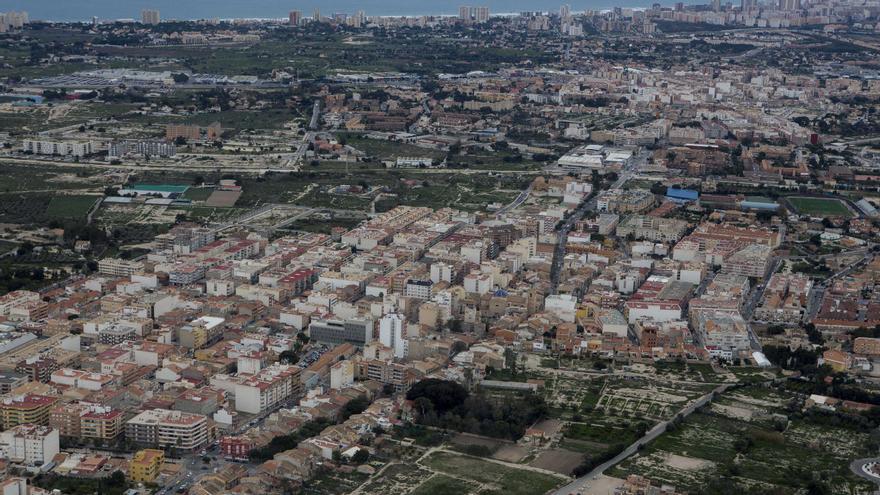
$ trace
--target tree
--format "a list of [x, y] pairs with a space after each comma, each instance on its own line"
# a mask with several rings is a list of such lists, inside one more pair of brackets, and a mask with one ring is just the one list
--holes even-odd
[[351, 458], [351, 462], [358, 464], [363, 464], [369, 461], [369, 452], [365, 449], [359, 449]]
[[441, 414], [450, 410], [465, 401], [469, 394], [462, 386], [455, 382], [431, 378], [423, 380], [415, 384], [407, 393], [407, 399], [415, 401], [419, 398], [423, 397], [429, 400], [437, 412]]
[[292, 350], [284, 350], [279, 356], [279, 362], [290, 364], [293, 364], [299, 361], [299, 357], [298, 353]]

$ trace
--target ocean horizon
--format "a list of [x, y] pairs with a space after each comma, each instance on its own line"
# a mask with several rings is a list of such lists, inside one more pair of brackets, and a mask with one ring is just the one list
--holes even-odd
[[[352, 14], [362, 9], [367, 15], [392, 16], [457, 15], [459, 5], [488, 6], [492, 14], [515, 13], [526, 11], [558, 12], [562, 4], [569, 4], [573, 12], [609, 9], [616, 7], [643, 8], [659, 2], [655, 0], [597, 0], [569, 2], [550, 0], [490, 0], [484, 1], [440, 2], [424, 0], [377, 0], [369, 1], [341, 0], [324, 1], [256, 0], [29, 0], [0, 0], [0, 12], [13, 11], [28, 11], [31, 20], [66, 22], [89, 21], [94, 15], [102, 20], [139, 19], [143, 9], [159, 9], [162, 20], [233, 19], [277, 19], [286, 18], [291, 10], [300, 10], [306, 18], [311, 16], [317, 7], [323, 17], [337, 13]], [[668, 6], [673, 4], [667, 0], [658, 3]], [[688, 4], [699, 3], [699, 0], [684, 1]]]

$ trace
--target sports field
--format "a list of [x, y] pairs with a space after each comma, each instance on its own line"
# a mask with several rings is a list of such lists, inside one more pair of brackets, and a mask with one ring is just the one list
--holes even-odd
[[837, 199], [805, 197], [788, 197], [787, 200], [800, 214], [821, 217], [827, 216], [832, 217], [852, 217], [851, 211], [847, 208], [843, 202]]

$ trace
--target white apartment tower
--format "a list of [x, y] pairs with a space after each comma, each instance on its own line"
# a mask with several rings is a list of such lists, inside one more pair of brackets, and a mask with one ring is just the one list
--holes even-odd
[[402, 315], [395, 313], [384, 315], [380, 321], [380, 335], [379, 339], [381, 344], [393, 349], [395, 358], [399, 359], [403, 359], [407, 356], [408, 346], [406, 338], [406, 322]]

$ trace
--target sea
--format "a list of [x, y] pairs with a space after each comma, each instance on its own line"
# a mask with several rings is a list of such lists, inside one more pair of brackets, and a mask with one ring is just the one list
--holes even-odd
[[[610, 9], [614, 7], [649, 7], [657, 1], [665, 5], [671, 5], [671, 0], [585, 0], [567, 2], [555, 0], [464, 0], [457, 2], [421, 0], [0, 0], [0, 12], [15, 11], [27, 11], [31, 20], [57, 21], [62, 22], [89, 21], [94, 16], [101, 20], [140, 19], [140, 12], [145, 9], [159, 10], [162, 20], [233, 19], [273, 19], [286, 18], [291, 10], [299, 10], [306, 16], [311, 16], [317, 8], [322, 16], [330, 16], [336, 13], [352, 14], [362, 9], [367, 15], [396, 16], [443, 15], [456, 15], [460, 5], [488, 6], [491, 13], [517, 13], [527, 11], [558, 12], [561, 5], [568, 4], [573, 12]], [[696, 0], [683, 2], [693, 4]]]

